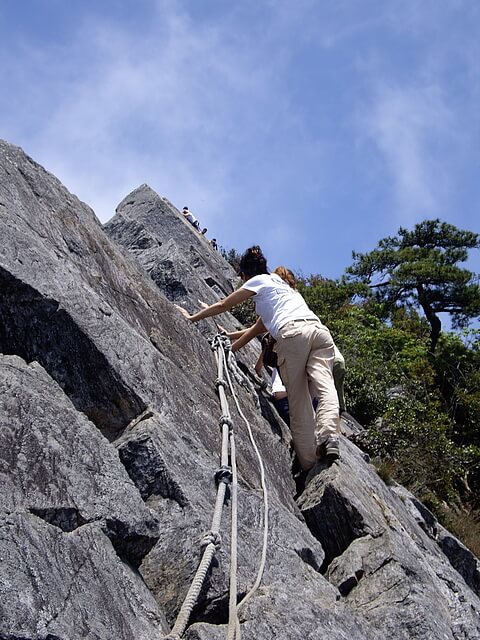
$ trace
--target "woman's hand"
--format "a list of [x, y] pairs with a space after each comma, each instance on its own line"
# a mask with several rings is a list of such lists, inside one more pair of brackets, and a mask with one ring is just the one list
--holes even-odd
[[192, 318], [192, 317], [187, 310], [180, 306], [175, 304], [175, 308], [188, 320], [191, 320]]
[[219, 333], [228, 337], [229, 337], [228, 334], [229, 333], [227, 329], [220, 324], [216, 322], [215, 323]]

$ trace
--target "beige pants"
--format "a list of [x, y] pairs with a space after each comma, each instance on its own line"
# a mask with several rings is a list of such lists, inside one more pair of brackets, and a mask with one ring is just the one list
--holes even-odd
[[[296, 453], [302, 468], [306, 470], [312, 467], [316, 460], [316, 447], [330, 436], [336, 436], [340, 433], [339, 404], [333, 378], [334, 346], [330, 332], [318, 321], [291, 321], [282, 328], [277, 338], [276, 349], [281, 376], [288, 393], [291, 432]], [[311, 404], [314, 398], [318, 399], [316, 414]]]

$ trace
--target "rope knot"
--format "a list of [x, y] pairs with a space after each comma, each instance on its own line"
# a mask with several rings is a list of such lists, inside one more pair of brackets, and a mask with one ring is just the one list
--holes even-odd
[[226, 425], [230, 428], [231, 428], [233, 427], [233, 423], [230, 417], [226, 415], [222, 415], [219, 420], [219, 425], [221, 426]]
[[217, 348], [223, 348], [224, 351], [229, 351], [231, 348], [231, 341], [226, 334], [219, 333], [209, 340], [211, 348], [214, 352]]
[[231, 341], [229, 337], [225, 335], [219, 334], [218, 336], [218, 340], [221, 345], [225, 351], [230, 351], [232, 344], [231, 346]]
[[217, 485], [221, 482], [227, 484], [231, 484], [233, 476], [231, 467], [229, 466], [223, 465], [217, 469], [214, 475], [215, 481]]
[[227, 383], [224, 379], [218, 378], [217, 378], [215, 382], [215, 386], [217, 389], [222, 386], [222, 387], [227, 388]]
[[221, 537], [218, 532], [208, 531], [203, 537], [200, 543], [200, 547], [203, 548], [207, 547], [209, 544], [213, 544], [217, 550], [221, 545]]

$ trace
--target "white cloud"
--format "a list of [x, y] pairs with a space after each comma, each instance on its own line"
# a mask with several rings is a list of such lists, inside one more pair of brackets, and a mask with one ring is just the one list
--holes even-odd
[[450, 183], [442, 153], [448, 151], [448, 146], [454, 141], [453, 128], [455, 119], [441, 91], [436, 87], [417, 87], [380, 84], [377, 88], [368, 113], [364, 112], [358, 122], [363, 136], [370, 140], [383, 156], [393, 187], [398, 213], [404, 223], [411, 223], [422, 217], [434, 217], [449, 194]]

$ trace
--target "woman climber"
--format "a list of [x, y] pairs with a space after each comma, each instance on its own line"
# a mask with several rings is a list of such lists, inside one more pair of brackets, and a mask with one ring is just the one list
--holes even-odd
[[[283, 420], [289, 425], [289, 411], [288, 400], [286, 390], [282, 383], [275, 363], [265, 362], [272, 369], [271, 382], [274, 403]], [[346, 370], [344, 357], [334, 342], [334, 352], [333, 375], [334, 381], [339, 403], [339, 410], [340, 416], [346, 412], [346, 407], [344, 389], [344, 381]], [[261, 375], [261, 370], [264, 365], [264, 354], [271, 351], [271, 335], [268, 333], [262, 337], [262, 351], [254, 367], [257, 375]], [[297, 281], [292, 271], [283, 266], [279, 266], [273, 272], [281, 277], [290, 286], [295, 290], [297, 287]], [[238, 340], [249, 328], [235, 331], [228, 331], [219, 325], [223, 333], [233, 341]], [[313, 408], [316, 409], [316, 401]]]
[[[295, 451], [303, 469], [307, 470], [313, 466], [317, 459], [325, 456], [332, 461], [340, 456], [339, 443], [340, 424], [338, 399], [333, 379], [334, 344], [329, 331], [309, 308], [302, 296], [278, 275], [268, 273], [266, 259], [257, 245], [246, 250], [240, 261], [239, 274], [244, 284], [230, 295], [192, 315], [181, 307], [177, 307], [187, 320], [194, 322], [223, 313], [253, 296], [259, 319], [231, 347], [235, 352], [256, 335], [269, 331], [276, 340], [276, 349], [280, 372], [288, 393], [290, 409], [290, 425]], [[316, 398], [318, 402], [315, 413], [312, 406], [312, 398]]]

